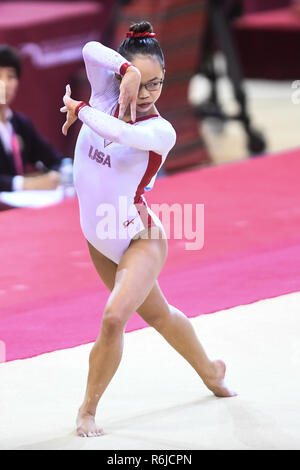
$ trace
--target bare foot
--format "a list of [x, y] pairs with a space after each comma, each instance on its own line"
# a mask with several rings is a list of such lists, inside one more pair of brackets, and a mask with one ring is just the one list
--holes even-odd
[[86, 412], [82, 412], [80, 408], [78, 414], [76, 421], [76, 427], [77, 425], [76, 431], [79, 437], [95, 437], [100, 436], [104, 434], [102, 429], [98, 427], [96, 423], [95, 422], [95, 417], [92, 415]]
[[225, 383], [224, 379], [226, 370], [226, 364], [221, 360], [216, 360], [212, 362], [214, 370], [212, 374], [203, 380], [206, 386], [218, 397], [232, 397], [237, 395], [237, 393], [229, 389]]

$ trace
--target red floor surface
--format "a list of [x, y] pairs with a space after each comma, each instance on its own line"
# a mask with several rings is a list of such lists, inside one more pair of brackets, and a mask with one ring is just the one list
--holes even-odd
[[[300, 151], [296, 149], [285, 153], [187, 172], [165, 178], [158, 179], [152, 192], [146, 194], [149, 205], [156, 203], [204, 204], [204, 245], [201, 250], [187, 251], [185, 247], [186, 240], [170, 239], [168, 259], [159, 277], [160, 284], [169, 302], [179, 308], [190, 317], [209, 313], [262, 299], [300, 290], [300, 190], [299, 185], [300, 163]], [[102, 311], [109, 293], [98, 277], [90, 260], [86, 243], [80, 230], [77, 200], [73, 199], [51, 207], [40, 209], [18, 209], [0, 214], [1, 271], [0, 276], [0, 339], [6, 343], [6, 361], [24, 358], [93, 341], [98, 336]], [[135, 313], [126, 326], [129, 331], [147, 326]]]

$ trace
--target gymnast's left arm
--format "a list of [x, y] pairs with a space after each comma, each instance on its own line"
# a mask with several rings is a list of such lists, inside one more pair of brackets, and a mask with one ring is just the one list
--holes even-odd
[[76, 121], [77, 117], [85, 124], [100, 136], [113, 142], [147, 151], [153, 151], [161, 155], [168, 153], [175, 144], [176, 138], [176, 132], [170, 123], [164, 120], [157, 119], [153, 119], [144, 126], [138, 126], [127, 123], [103, 112], [84, 103], [71, 98], [71, 91], [68, 84], [66, 88], [66, 93], [63, 99], [65, 106], [61, 108], [61, 112], [67, 113], [67, 117], [62, 129], [63, 134], [67, 135], [68, 128]]
[[164, 154], [169, 152], [174, 145], [176, 140], [176, 134], [174, 129], [170, 123], [157, 117], [150, 120], [144, 125], [135, 125], [127, 123], [110, 115], [108, 115], [97, 109], [88, 106], [84, 106], [80, 110], [78, 115], [79, 119], [96, 133], [104, 138], [120, 144], [148, 151], [153, 151], [159, 154]]
[[161, 155], [168, 153], [175, 144], [176, 138], [176, 132], [170, 123], [164, 120], [157, 118], [148, 121], [146, 125], [139, 126], [130, 124], [89, 106], [84, 103], [75, 100], [70, 97], [70, 90], [67, 86], [64, 100], [65, 105], [60, 111], [68, 114], [62, 130], [64, 135], [67, 135], [68, 128], [74, 123], [78, 116], [80, 120], [100, 136], [113, 142], [147, 151], [153, 151]]

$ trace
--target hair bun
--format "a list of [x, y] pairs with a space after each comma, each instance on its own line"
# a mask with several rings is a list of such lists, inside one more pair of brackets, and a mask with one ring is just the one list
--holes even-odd
[[127, 61], [132, 62], [136, 54], [140, 54], [149, 56], [155, 56], [159, 61], [163, 69], [165, 69], [165, 62], [163, 53], [160, 45], [158, 41], [155, 37], [156, 35], [153, 31], [152, 25], [147, 21], [143, 21], [138, 23], [133, 24], [129, 27], [129, 31], [126, 33], [126, 37], [120, 45], [118, 51]]
[[143, 21], [139, 23], [136, 23], [130, 26], [129, 31], [135, 33], [133, 34], [146, 33], [153, 33], [153, 29], [151, 23], [150, 23], [146, 21]]

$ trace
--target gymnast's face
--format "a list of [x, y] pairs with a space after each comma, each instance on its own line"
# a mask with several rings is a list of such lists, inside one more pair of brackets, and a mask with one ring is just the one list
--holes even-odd
[[138, 95], [137, 102], [137, 111], [140, 113], [146, 113], [150, 111], [160, 96], [162, 89], [162, 83], [164, 79], [165, 72], [156, 56], [138, 54], [134, 56], [131, 62], [141, 73], [141, 84]]
[[162, 83], [164, 79], [165, 72], [159, 60], [155, 56], [136, 54], [131, 62], [141, 73], [141, 84], [138, 95], [137, 102], [137, 112], [142, 114], [144, 113], [148, 113], [154, 105], [160, 96], [162, 89]]

